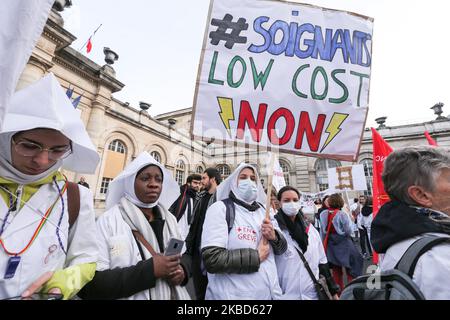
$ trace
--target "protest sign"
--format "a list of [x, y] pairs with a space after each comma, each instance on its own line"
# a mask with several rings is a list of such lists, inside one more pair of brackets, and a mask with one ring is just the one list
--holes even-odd
[[364, 171], [364, 167], [361, 163], [360, 165], [347, 166], [343, 167], [331, 168], [328, 169], [328, 182], [331, 189], [346, 191], [363, 191], [367, 190], [366, 178]]
[[368, 109], [370, 77], [372, 58], [372, 39], [373, 19], [351, 13], [302, 4], [267, 0], [211, 0], [210, 8], [194, 99], [194, 109], [191, 124], [192, 137], [218, 141], [234, 141], [242, 145], [260, 145], [290, 153], [353, 161], [357, 158]]

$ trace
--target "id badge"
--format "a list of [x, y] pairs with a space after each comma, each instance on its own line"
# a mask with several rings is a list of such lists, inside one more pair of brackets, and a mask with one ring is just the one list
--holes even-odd
[[13, 278], [16, 272], [18, 266], [21, 260], [21, 257], [19, 256], [11, 256], [8, 261], [7, 266], [4, 277], [4, 279], [9, 279]]

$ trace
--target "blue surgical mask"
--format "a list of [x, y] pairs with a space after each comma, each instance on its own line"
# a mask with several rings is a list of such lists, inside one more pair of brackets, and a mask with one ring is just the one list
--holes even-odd
[[255, 201], [257, 198], [257, 187], [255, 182], [250, 179], [247, 179], [243, 180], [239, 180], [238, 185], [238, 187], [239, 197], [246, 202], [250, 203]]
[[297, 215], [301, 207], [299, 200], [298, 202], [291, 201], [293, 202], [288, 202], [282, 203], [282, 209], [283, 211], [286, 215], [291, 217]]

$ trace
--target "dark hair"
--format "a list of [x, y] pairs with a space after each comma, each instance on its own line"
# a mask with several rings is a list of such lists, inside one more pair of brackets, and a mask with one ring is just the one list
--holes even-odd
[[359, 200], [358, 198], [357, 198], [355, 198], [353, 199], [356, 204]]
[[146, 169], [151, 166], [157, 167], [161, 173], [163, 180], [164, 178], [164, 174], [160, 167], [155, 164], [150, 164], [142, 168], [136, 173], [135, 177], [137, 177], [140, 173]]
[[187, 177], [187, 181], [185, 182], [190, 183], [194, 180], [199, 181], [201, 180], [201, 175], [197, 174], [192, 174]]
[[222, 181], [222, 179], [220, 173], [217, 169], [213, 168], [208, 168], [203, 172], [207, 174], [210, 179], [214, 178], [218, 186]]
[[372, 196], [365, 196], [366, 201], [365, 202], [365, 206], [372, 206], [373, 204], [373, 200]]
[[279, 191], [277, 197], [278, 200], [281, 201], [281, 197], [284, 192], [288, 191], [292, 191], [296, 192], [299, 198], [300, 198], [300, 192], [295, 188], [291, 186], [284, 186], [286, 187], [282, 187]]
[[342, 208], [344, 205], [344, 201], [340, 194], [335, 193], [330, 196], [328, 200], [329, 208], [332, 209], [342, 209]]

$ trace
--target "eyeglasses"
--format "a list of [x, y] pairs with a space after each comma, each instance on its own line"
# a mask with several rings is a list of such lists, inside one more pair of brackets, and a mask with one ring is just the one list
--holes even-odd
[[40, 145], [32, 142], [24, 141], [15, 142], [14, 139], [10, 139], [13, 142], [15, 151], [22, 156], [31, 157], [37, 156], [39, 154], [44, 151], [48, 151], [48, 160], [56, 160], [63, 159], [67, 157], [72, 153], [72, 148], [70, 144], [65, 146], [50, 148], [44, 148]]

